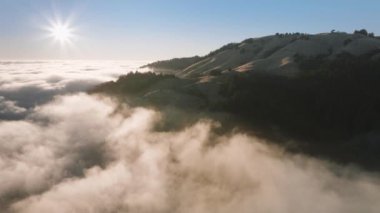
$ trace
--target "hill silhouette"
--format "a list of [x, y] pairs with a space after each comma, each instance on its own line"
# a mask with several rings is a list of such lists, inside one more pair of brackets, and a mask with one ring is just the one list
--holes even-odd
[[[90, 92], [112, 95], [126, 99], [131, 103], [161, 108], [170, 106], [206, 114], [218, 112], [231, 114], [238, 122], [231, 124], [228, 119], [220, 121], [230, 128], [236, 125], [242, 128], [248, 129], [263, 137], [281, 144], [291, 141], [295, 143], [288, 149], [292, 151], [306, 153], [346, 164], [353, 163], [369, 169], [380, 170], [380, 106], [380, 41], [367, 35], [357, 34], [330, 33], [311, 36], [305, 34], [277, 35], [256, 39], [248, 39], [239, 44], [228, 45], [205, 56], [190, 59], [199, 61], [194, 64], [176, 71], [174, 76], [154, 73], [132, 73], [121, 77], [115, 82], [109, 82], [98, 86]], [[232, 53], [241, 50], [243, 46], [254, 46], [257, 43], [263, 43], [262, 49], [249, 59], [239, 52], [241, 64], [256, 57], [265, 57], [272, 62], [280, 55], [292, 58], [287, 71], [260, 69], [241, 70], [240, 64], [228, 69], [220, 60], [228, 55], [232, 57], [230, 64], [239, 60]], [[326, 53], [321, 47], [317, 50], [306, 41], [319, 40], [330, 43]], [[273, 45], [273, 39], [286, 41], [280, 46]], [[200, 64], [214, 64], [204, 69]], [[162, 66], [162, 62], [147, 66]], [[290, 47], [294, 48], [298, 51], [291, 51]], [[170, 68], [168, 61], [165, 68]], [[221, 64], [216, 67], [218, 60]], [[346, 44], [340, 44], [346, 40]], [[297, 41], [303, 41], [296, 45]]]

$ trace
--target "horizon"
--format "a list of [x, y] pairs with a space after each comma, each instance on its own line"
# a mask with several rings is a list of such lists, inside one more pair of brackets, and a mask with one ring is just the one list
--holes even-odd
[[[315, 34], [326, 32], [333, 30], [350, 33], [356, 30], [365, 29], [379, 35], [380, 14], [376, 11], [380, 6], [380, 2], [368, 1], [346, 1], [340, 0], [332, 1], [288, 1], [284, 2], [266, 1], [208, 1], [176, 2], [172, 0], [167, 0], [158, 2], [140, 1], [95, 1], [83, 0], [79, 1], [39, 0], [25, 0], [15, 1], [5, 0], [0, 5], [0, 22], [4, 27], [0, 30], [1, 34], [0, 39], [0, 60], [127, 60], [154, 61], [181, 57], [202, 56], [228, 43], [241, 41], [245, 39], [265, 36], [277, 33], [297, 32]], [[67, 24], [67, 28], [60, 26]], [[62, 33], [67, 35], [63, 38]]]

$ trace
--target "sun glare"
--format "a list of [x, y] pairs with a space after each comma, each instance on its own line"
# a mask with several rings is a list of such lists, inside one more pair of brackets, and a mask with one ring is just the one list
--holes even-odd
[[52, 37], [57, 41], [64, 43], [70, 42], [73, 36], [73, 29], [67, 24], [57, 23], [53, 23], [49, 30]]

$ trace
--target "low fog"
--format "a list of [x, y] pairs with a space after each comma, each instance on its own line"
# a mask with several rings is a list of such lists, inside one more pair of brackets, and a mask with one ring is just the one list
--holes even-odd
[[[9, 120], [15, 120], [24, 118], [28, 111], [36, 106], [49, 102], [54, 96], [67, 94], [84, 91], [102, 82], [116, 79], [119, 76], [128, 72], [137, 70], [139, 66], [145, 63], [144, 61], [94, 61], [66, 60], [48, 61], [44, 60], [38, 61], [27, 61], [0, 61], [0, 120], [4, 119]], [[140, 73], [145, 70], [139, 69]]]
[[58, 97], [48, 104], [35, 108], [25, 120], [13, 121], [4, 121], [0, 123], [0, 175], [1, 179], [0, 192], [1, 209], [12, 212], [195, 212], [377, 212], [380, 207], [378, 200], [380, 196], [379, 178], [374, 174], [359, 172], [352, 168], [344, 168], [304, 156], [288, 154], [278, 147], [274, 147], [253, 137], [241, 133], [237, 134], [222, 135], [213, 133], [218, 124], [209, 120], [202, 120], [179, 131], [156, 132], [155, 127], [161, 122], [164, 115], [148, 109], [140, 108], [130, 108], [107, 98], [77, 94]]
[[[126, 70], [119, 64], [115, 74], [98, 71], [84, 70], [85, 65], [78, 66], [68, 65], [66, 71], [59, 73], [53, 71], [52, 66], [62, 70], [65, 66], [59, 63], [44, 65], [38, 63], [25, 65], [15, 62], [1, 63], [2, 77], [0, 87], [0, 212], [13, 213], [68, 212], [129, 212], [133, 213], [170, 212], [176, 213], [241, 212], [295, 213], [312, 212], [379, 212], [380, 180], [378, 174], [362, 171], [356, 168], [344, 167], [302, 155], [289, 154], [281, 148], [248, 134], [235, 132], [221, 133], [218, 122], [205, 118], [195, 122], [184, 123], [180, 128], [161, 128], [171, 111], [160, 112], [145, 108], [133, 108], [110, 98], [80, 93], [97, 82], [111, 80]], [[176, 119], [189, 116], [177, 109]], [[92, 72], [90, 78], [86, 72]], [[25, 69], [32, 66], [32, 71]]]

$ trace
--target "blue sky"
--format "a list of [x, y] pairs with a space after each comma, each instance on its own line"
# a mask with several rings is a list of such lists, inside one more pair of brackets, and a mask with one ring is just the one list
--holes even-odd
[[[380, 35], [380, 1], [372, 0], [241, 0], [144, 0], [0, 0], [0, 59], [103, 59], [152, 60], [183, 56], [202, 55], [229, 42], [237, 42], [249, 37], [255, 37], [273, 34], [277, 32], [303, 32], [312, 33], [327, 32], [333, 29], [341, 31], [351, 32], [355, 29], [365, 28], [370, 31]], [[49, 20], [70, 20], [71, 27], [75, 28], [75, 38], [70, 45], [57, 44], [52, 38], [48, 37], [48, 33], [43, 27], [49, 26]]]

